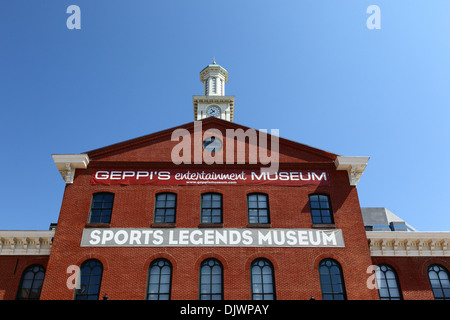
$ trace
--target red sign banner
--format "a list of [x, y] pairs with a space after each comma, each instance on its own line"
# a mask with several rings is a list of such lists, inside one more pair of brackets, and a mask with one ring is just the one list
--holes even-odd
[[329, 175], [327, 171], [319, 171], [315, 170], [309, 171], [287, 170], [274, 173], [264, 173], [259, 171], [245, 170], [211, 169], [179, 169], [157, 170], [96, 170], [92, 175], [91, 184], [114, 185], [142, 185], [146, 184], [153, 185], [273, 185], [294, 186], [317, 185], [329, 185]]

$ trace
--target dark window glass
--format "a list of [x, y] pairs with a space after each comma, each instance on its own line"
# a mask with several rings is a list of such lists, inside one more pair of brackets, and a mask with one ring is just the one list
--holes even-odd
[[22, 275], [16, 299], [21, 300], [39, 300], [44, 279], [45, 273], [45, 268], [40, 265], [32, 265], [25, 269]]
[[382, 264], [376, 267], [375, 270], [376, 279], [379, 295], [381, 300], [402, 300], [401, 295], [396, 274], [393, 268], [387, 265]]
[[99, 296], [101, 282], [103, 269], [101, 262], [95, 259], [91, 259], [84, 262], [83, 263], [80, 268], [80, 289], [75, 289], [75, 300], [98, 300]]
[[248, 223], [259, 223], [263, 224], [266, 223], [270, 223], [269, 211], [268, 196], [265, 194], [256, 193], [247, 195], [248, 205]]
[[223, 300], [223, 269], [221, 264], [218, 260], [214, 259], [206, 259], [201, 263], [200, 268], [200, 282], [199, 287], [200, 294], [199, 296], [200, 300]]
[[155, 207], [154, 222], [157, 223], [175, 223], [176, 211], [176, 205], [177, 195], [173, 193], [161, 193], [156, 195]]
[[428, 275], [432, 289], [435, 300], [450, 300], [450, 287], [449, 274], [447, 270], [440, 265], [434, 264], [428, 268]]
[[345, 300], [346, 297], [343, 279], [342, 272], [340, 265], [334, 260], [330, 259], [325, 259], [320, 262], [319, 267], [319, 272], [322, 295], [322, 300]]
[[170, 300], [171, 287], [172, 269], [171, 263], [165, 259], [155, 259], [151, 264], [149, 268], [148, 288], [147, 297], [148, 300]]
[[207, 194], [202, 194], [201, 199], [201, 223], [222, 223], [222, 195], [217, 193], [205, 193]]
[[311, 213], [312, 223], [315, 224], [333, 224], [334, 222], [330, 203], [328, 195], [313, 194], [309, 196], [309, 200]]
[[92, 198], [89, 221], [91, 223], [110, 223], [114, 199], [114, 194], [110, 193], [95, 193]]
[[251, 273], [252, 295], [252, 300], [275, 300], [275, 285], [273, 268], [272, 264], [267, 259], [260, 258], [253, 261], [251, 265]]

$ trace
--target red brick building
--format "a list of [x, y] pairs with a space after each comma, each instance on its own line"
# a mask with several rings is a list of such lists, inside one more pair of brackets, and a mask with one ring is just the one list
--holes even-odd
[[[449, 298], [448, 273], [450, 266], [448, 243], [449, 232], [428, 234], [404, 231], [373, 231], [363, 219], [356, 186], [367, 163], [367, 157], [344, 157], [260, 132], [233, 122], [234, 98], [224, 95], [224, 84], [228, 79], [226, 70], [213, 63], [202, 71], [202, 80], [205, 85], [205, 96], [194, 96], [194, 122], [81, 154], [53, 156], [66, 185], [56, 228], [36, 234], [14, 231], [0, 231], [0, 299], [38, 298], [45, 300], [101, 299], [126, 300], [162, 299], [181, 300], [215, 299], [232, 300], [268, 299], [289, 300], [327, 299], [376, 300], [383, 298], [418, 299]], [[378, 286], [374, 286], [372, 265], [380, 265]], [[277, 172], [264, 173], [259, 170], [274, 163], [276, 159]], [[269, 153], [273, 162], [267, 163]], [[176, 164], [174, 158], [184, 160]]]

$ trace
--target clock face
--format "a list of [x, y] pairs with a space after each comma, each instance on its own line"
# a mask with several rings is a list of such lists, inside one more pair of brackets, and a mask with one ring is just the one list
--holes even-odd
[[207, 109], [207, 114], [210, 116], [219, 117], [220, 115], [220, 109], [217, 107], [216, 106], [212, 106]]
[[213, 153], [217, 152], [222, 149], [222, 141], [214, 136], [212, 136], [205, 139], [204, 138], [203, 144], [203, 148], [207, 151], [211, 153]]

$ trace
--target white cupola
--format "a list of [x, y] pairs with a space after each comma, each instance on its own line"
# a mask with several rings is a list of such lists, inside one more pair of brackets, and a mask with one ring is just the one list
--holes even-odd
[[215, 58], [213, 63], [209, 65], [200, 72], [200, 80], [204, 86], [203, 96], [193, 96], [194, 114], [194, 120], [201, 120], [208, 117], [213, 116], [229, 121], [233, 121], [234, 117], [234, 96], [225, 96], [225, 85], [228, 80], [228, 71], [216, 63]]

